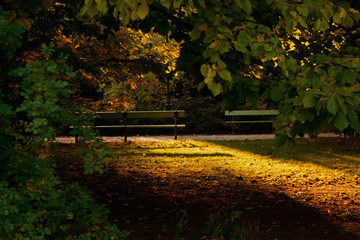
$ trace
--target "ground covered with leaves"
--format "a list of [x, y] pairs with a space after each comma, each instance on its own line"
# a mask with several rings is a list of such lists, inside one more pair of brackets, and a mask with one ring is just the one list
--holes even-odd
[[205, 142], [189, 140], [156, 142], [107, 143], [119, 156], [111, 159], [103, 174], [83, 175], [81, 165], [81, 158], [72, 151], [77, 146], [73, 144], [64, 144], [57, 154], [57, 170], [61, 178], [77, 182], [89, 188], [97, 201], [104, 203], [110, 209], [110, 219], [121, 228], [130, 231], [129, 239], [228, 239], [273, 239], [360, 239], [360, 149], [358, 144], [348, 139], [340, 138], [321, 138], [313, 141], [299, 138], [293, 146], [277, 148], [272, 141], [217, 141]]

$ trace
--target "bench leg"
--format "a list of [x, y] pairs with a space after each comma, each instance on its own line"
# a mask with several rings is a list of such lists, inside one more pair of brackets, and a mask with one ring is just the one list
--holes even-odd
[[[233, 136], [235, 131], [234, 130], [234, 124], [232, 122], [232, 134]], [[232, 117], [232, 121], [234, 121], [234, 117]]]
[[75, 136], [75, 143], [78, 143], [78, 136]]
[[127, 142], [128, 129], [127, 128], [127, 120], [128, 116], [127, 118], [127, 112], [124, 112], [123, 121], [124, 119], [124, 125], [125, 131], [124, 142]]
[[175, 112], [174, 118], [175, 128], [174, 130], [175, 140], [177, 140], [177, 124], [178, 112]]
[[125, 131], [124, 142], [127, 142], [128, 131], [128, 127], [127, 129], [125, 125]]

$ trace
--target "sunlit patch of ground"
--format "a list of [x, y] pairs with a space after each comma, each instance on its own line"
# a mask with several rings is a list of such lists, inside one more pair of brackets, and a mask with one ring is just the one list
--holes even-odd
[[[318, 232], [325, 234], [313, 239], [320, 239], [324, 236], [330, 236], [326, 239], [336, 239], [335, 235], [331, 238], [333, 229], [320, 220], [313, 222], [309, 218], [312, 213], [305, 213], [303, 206], [321, 213], [325, 218], [340, 227], [340, 231], [357, 233], [360, 237], [360, 154], [359, 145], [347, 139], [326, 138], [313, 141], [306, 139], [298, 139], [296, 144], [286, 148], [277, 148], [272, 141], [213, 141], [209, 142], [189, 140], [154, 142], [109, 143], [107, 144], [118, 153], [118, 158], [112, 159], [108, 168], [111, 169], [111, 184], [117, 185], [117, 177], [119, 182], [129, 181], [135, 189], [139, 187], [146, 194], [157, 196], [175, 203], [184, 201], [192, 206], [207, 204], [215, 206], [241, 206], [243, 211], [258, 216], [260, 220], [271, 221], [262, 230], [273, 236], [280, 236], [281, 232], [295, 230], [299, 234], [296, 239], [302, 239], [299, 230]], [[294, 213], [299, 215], [299, 222], [293, 218]], [[261, 219], [261, 212], [275, 216], [265, 216]], [[287, 218], [294, 222], [286, 225]], [[116, 194], [122, 194], [108, 192], [109, 197]], [[111, 197], [110, 207], [115, 204]], [[341, 235], [343, 239], [353, 239]], [[291, 203], [282, 205], [285, 201]]]
[[[226, 200], [231, 193], [231, 189], [241, 182], [254, 186], [260, 190], [275, 191], [281, 192], [301, 203], [317, 208], [329, 214], [335, 214], [352, 222], [360, 221], [360, 163], [359, 146], [355, 143], [343, 144], [344, 139], [320, 139], [314, 142], [307, 140], [298, 140], [296, 145], [285, 148], [278, 148], [270, 141], [215, 142], [188, 141], [170, 142], [141, 142], [124, 145], [120, 144], [119, 159], [112, 162], [120, 175], [132, 174], [136, 171], [138, 181], [151, 181], [151, 190], [170, 198], [191, 197], [194, 201], [208, 197], [212, 201], [215, 194], [218, 201], [222, 199]], [[116, 148], [118, 144], [110, 144]]]

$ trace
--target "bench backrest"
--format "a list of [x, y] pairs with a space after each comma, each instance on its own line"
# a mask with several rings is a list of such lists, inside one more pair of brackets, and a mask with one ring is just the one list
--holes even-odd
[[179, 118], [181, 118], [185, 117], [185, 111], [183, 110], [167, 110], [163, 111], [132, 111], [112, 112], [95, 112], [95, 116], [105, 119], [121, 119], [126, 117], [127, 118], [175, 118], [175, 116]]
[[272, 115], [274, 116], [279, 114], [279, 111], [277, 110], [235, 110], [233, 111], [225, 111], [225, 116], [263, 116], [267, 115], [271, 116]]

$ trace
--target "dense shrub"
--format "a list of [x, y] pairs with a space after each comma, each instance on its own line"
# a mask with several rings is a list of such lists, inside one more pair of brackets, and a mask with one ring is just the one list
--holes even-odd
[[[107, 210], [101, 205], [94, 202], [88, 190], [74, 183], [61, 182], [55, 173], [49, 144], [47, 140], [53, 139], [61, 128], [76, 123], [75, 114], [76, 109], [71, 107], [71, 102], [67, 101], [70, 91], [66, 88], [67, 84], [66, 79], [74, 75], [62, 62], [67, 58], [61, 54], [54, 61], [52, 57], [53, 49], [43, 45], [41, 61], [27, 61], [23, 62], [16, 58], [14, 54], [21, 45], [21, 37], [22, 29], [8, 24], [5, 20], [5, 12], [0, 9], [0, 48], [2, 59], [0, 85], [1, 85], [0, 100], [0, 239], [125, 239], [126, 233], [118, 230], [116, 226], [109, 223], [106, 216]], [[101, 145], [100, 140], [95, 140], [85, 148], [78, 148], [84, 155], [85, 171], [90, 173], [94, 171], [101, 172], [102, 166], [100, 159], [105, 159], [108, 155]], [[89, 140], [95, 136], [90, 129], [83, 129], [78, 127], [74, 130], [82, 136], [82, 140]]]

